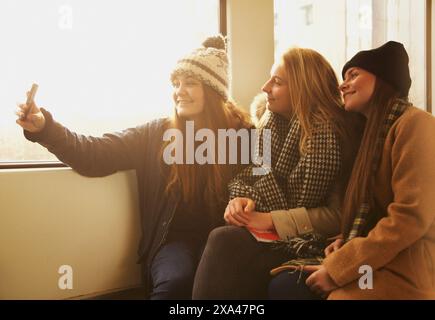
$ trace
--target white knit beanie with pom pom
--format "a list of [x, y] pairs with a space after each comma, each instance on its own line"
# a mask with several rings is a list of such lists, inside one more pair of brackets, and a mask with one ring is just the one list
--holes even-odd
[[175, 68], [171, 74], [171, 80], [173, 81], [175, 77], [181, 74], [191, 76], [208, 85], [218, 92], [223, 97], [224, 101], [228, 101], [229, 93], [228, 57], [226, 51], [226, 45], [225, 38], [220, 35], [207, 38], [202, 44], [203, 47], [195, 50], [178, 61]]

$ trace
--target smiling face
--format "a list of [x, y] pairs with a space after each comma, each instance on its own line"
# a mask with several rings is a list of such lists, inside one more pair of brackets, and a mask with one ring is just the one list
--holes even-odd
[[373, 94], [375, 88], [376, 80], [376, 76], [373, 74], [363, 69], [357, 67], [353, 67], [348, 69], [345, 74], [344, 82], [340, 85], [340, 89], [342, 93], [344, 101], [345, 108], [347, 111], [351, 111], [358, 112], [363, 114], [367, 114], [368, 110], [368, 103]]
[[291, 107], [289, 89], [286, 72], [283, 63], [275, 64], [274, 65], [271, 70], [271, 76], [269, 80], [263, 85], [262, 89], [267, 95], [267, 106], [269, 110], [273, 112], [281, 115], [289, 119], [291, 115]]
[[182, 118], [190, 120], [194, 119], [196, 117], [203, 112], [204, 108], [205, 101], [204, 94], [204, 90], [202, 82], [190, 76], [178, 75], [173, 80], [173, 98], [175, 103], [177, 115]]

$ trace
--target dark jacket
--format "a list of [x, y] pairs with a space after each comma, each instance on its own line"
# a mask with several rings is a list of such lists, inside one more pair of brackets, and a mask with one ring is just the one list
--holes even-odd
[[[60, 161], [67, 164], [81, 175], [92, 177], [106, 176], [122, 170], [134, 169], [137, 176], [142, 235], [138, 250], [139, 262], [143, 265], [143, 280], [146, 287], [148, 286], [149, 274], [149, 267], [154, 256], [166, 238], [170, 224], [180, 199], [179, 193], [172, 193], [168, 195], [165, 191], [168, 180], [169, 166], [165, 164], [160, 154], [163, 141], [163, 133], [168, 127], [169, 119], [158, 119], [137, 127], [127, 129], [119, 133], [106, 134], [101, 137], [95, 137], [80, 135], [72, 132], [54, 120], [48, 111], [41, 109], [46, 119], [46, 125], [43, 131], [36, 133], [24, 132], [26, 138], [31, 141], [40, 143], [52, 153], [56, 155]], [[223, 217], [218, 219], [211, 228], [223, 223], [224, 206], [216, 205], [214, 210]], [[239, 166], [233, 166], [234, 171], [239, 170]]]

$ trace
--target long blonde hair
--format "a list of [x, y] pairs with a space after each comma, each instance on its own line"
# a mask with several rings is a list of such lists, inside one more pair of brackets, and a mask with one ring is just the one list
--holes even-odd
[[296, 116], [300, 123], [301, 127], [301, 145], [302, 151], [305, 151], [305, 141], [312, 136], [313, 132], [318, 124], [329, 123], [335, 126], [336, 131], [344, 135], [343, 129], [344, 125], [343, 121], [343, 106], [337, 78], [334, 71], [331, 66], [323, 56], [317, 52], [311, 49], [301, 48], [291, 48], [283, 54], [282, 59], [287, 75], [292, 113]]
[[346, 186], [359, 145], [363, 118], [361, 116], [354, 113], [345, 112], [337, 78], [335, 73], [332, 67], [326, 59], [319, 53], [314, 50], [305, 48], [290, 48], [282, 55], [282, 59], [286, 72], [288, 82], [291, 108], [291, 113], [299, 120], [301, 127], [301, 135], [300, 152], [305, 154], [307, 146], [306, 142], [313, 134], [318, 126], [324, 124], [328, 124], [332, 126], [332, 130], [338, 135], [341, 145], [342, 155], [342, 174], [341, 178], [343, 182], [341, 186], [343, 194]]
[[[204, 199], [213, 204], [220, 201], [226, 201], [227, 189], [227, 184], [231, 178], [232, 173], [229, 165], [217, 164], [207, 164], [203, 165], [195, 164], [173, 164], [170, 169], [169, 180], [165, 191], [170, 192], [174, 187], [179, 186], [182, 194], [182, 199], [188, 206], [200, 199]], [[195, 121], [195, 131], [203, 128], [207, 128], [213, 131], [216, 138], [218, 135], [218, 129], [224, 129], [233, 128], [235, 129], [251, 127], [248, 113], [239, 108], [231, 101], [224, 101], [221, 95], [206, 84], [202, 83], [204, 91], [205, 102], [204, 109], [198, 120]], [[185, 126], [186, 120], [180, 118], [175, 111], [170, 121], [170, 127], [178, 129], [182, 132], [185, 138]], [[167, 144], [163, 144], [162, 153]]]

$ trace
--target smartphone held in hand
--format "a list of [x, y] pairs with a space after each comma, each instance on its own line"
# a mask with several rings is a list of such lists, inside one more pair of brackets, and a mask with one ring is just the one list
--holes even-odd
[[27, 117], [27, 116], [31, 109], [31, 104], [34, 103], [34, 98], [36, 94], [38, 87], [39, 86], [35, 83], [33, 83], [31, 88], [27, 97], [26, 103], [27, 107], [25, 112], [21, 118], [21, 120], [25, 120]]

